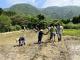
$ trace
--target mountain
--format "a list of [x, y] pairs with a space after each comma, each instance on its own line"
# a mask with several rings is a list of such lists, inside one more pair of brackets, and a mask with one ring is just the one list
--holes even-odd
[[41, 13], [45, 15], [46, 17], [54, 19], [53, 18], [55, 19], [60, 18], [61, 18], [65, 19], [75, 17], [73, 16], [77, 16], [80, 15], [80, 7], [78, 6], [68, 6], [60, 7], [54, 6], [40, 9], [28, 4], [18, 4], [14, 5], [6, 10], [14, 11], [19, 14], [24, 15], [37, 15]]
[[54, 6], [52, 7], [48, 7], [42, 10], [43, 13], [47, 16], [51, 18], [72, 18], [72, 17], [80, 15], [80, 7], [76, 6], [68, 6], [60, 7]]
[[16, 13], [24, 15], [24, 14], [27, 15], [35, 15], [40, 14], [40, 11], [35, 7], [29, 4], [18, 4], [14, 5], [7, 9], [7, 10], [16, 12]]

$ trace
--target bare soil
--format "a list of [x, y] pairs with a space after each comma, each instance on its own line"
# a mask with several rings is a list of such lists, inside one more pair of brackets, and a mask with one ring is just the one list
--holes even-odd
[[[0, 44], [0, 60], [80, 60], [80, 38], [79, 37], [65, 36], [64, 36], [62, 40], [62, 41], [59, 42], [55, 41], [54, 43], [46, 42], [48, 41], [44, 38], [48, 38], [46, 37], [43, 38], [46, 40], [42, 42], [43, 43], [39, 45], [36, 43], [37, 41], [36, 39], [34, 42], [30, 42], [24, 46], [18, 47], [15, 43], [14, 45], [15, 41], [12, 45], [12, 43], [10, 45], [9, 43], [5, 44]], [[7, 37], [4, 35], [4, 37], [2, 35], [2, 38]], [[36, 38], [36, 36], [31, 38], [29, 39]], [[5, 39], [8, 39], [6, 38], [3, 40], [5, 43]], [[34, 36], [30, 34], [28, 34], [31, 36]], [[27, 37], [29, 40], [28, 36], [27, 34]], [[14, 35], [9, 35], [12, 36]], [[12, 41], [13, 41], [12, 39], [11, 43]]]

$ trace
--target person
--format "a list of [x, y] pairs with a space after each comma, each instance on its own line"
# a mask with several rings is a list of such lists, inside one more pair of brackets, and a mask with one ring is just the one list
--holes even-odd
[[25, 38], [22, 36], [21, 36], [18, 41], [19, 41], [19, 46], [21, 46], [25, 45]]
[[48, 30], [52, 29], [50, 28], [52, 27], [48, 26]]
[[57, 30], [55, 30], [55, 26], [53, 27], [52, 25], [49, 31], [50, 33], [50, 41], [55, 41], [55, 37], [56, 33], [55, 31]]
[[62, 26], [58, 23], [56, 27], [56, 32], [58, 39], [59, 42], [60, 40], [61, 42], [62, 38], [63, 26]]
[[38, 44], [41, 44], [41, 42], [43, 35], [44, 34], [42, 28], [40, 31], [39, 29], [38, 36]]
[[45, 34], [41, 28], [38, 33], [38, 44], [41, 44], [42, 39], [43, 35], [46, 35], [48, 33]]

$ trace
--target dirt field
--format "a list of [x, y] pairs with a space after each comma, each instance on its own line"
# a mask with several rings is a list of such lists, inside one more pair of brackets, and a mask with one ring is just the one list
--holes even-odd
[[[49, 35], [45, 35], [43, 38], [43, 43], [40, 45], [39, 45], [35, 42], [37, 42], [37, 33], [34, 33], [36, 32], [29, 30], [31, 31], [26, 31], [24, 32], [20, 31], [12, 32], [4, 33], [0, 33], [0, 56], [1, 60], [80, 60], [80, 43], [79, 45], [80, 41], [79, 42], [80, 38], [76, 37], [67, 36], [63, 37], [62, 41], [58, 43], [56, 38], [56, 42], [55, 40], [54, 44], [49, 42], [47, 42], [48, 37], [49, 39]], [[26, 45], [21, 47], [15, 46], [19, 43], [15, 41], [18, 39], [17, 38], [21, 36], [22, 35], [24, 35], [26, 38]]]

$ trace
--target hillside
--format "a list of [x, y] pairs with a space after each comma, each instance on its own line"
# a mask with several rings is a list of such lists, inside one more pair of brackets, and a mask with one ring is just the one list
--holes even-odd
[[80, 7], [78, 6], [68, 6], [60, 7], [54, 6], [45, 8], [39, 9], [31, 5], [27, 4], [18, 4], [14, 5], [6, 10], [14, 11], [19, 14], [32, 15], [36, 15], [41, 13], [45, 15], [46, 17], [54, 19], [53, 18], [57, 19], [55, 18], [64, 18], [64, 19], [68, 18], [72, 18], [72, 17], [80, 15]]
[[31, 5], [27, 4], [17, 4], [15, 5], [14, 5], [7, 9], [7, 10], [14, 11], [19, 14], [32, 15], [36, 15], [40, 13], [40, 11], [35, 7]]
[[41, 11], [44, 13], [44, 14], [51, 18], [72, 18], [72, 17], [80, 15], [80, 7], [76, 6], [68, 6], [60, 7], [54, 6], [52, 7], [48, 7]]

